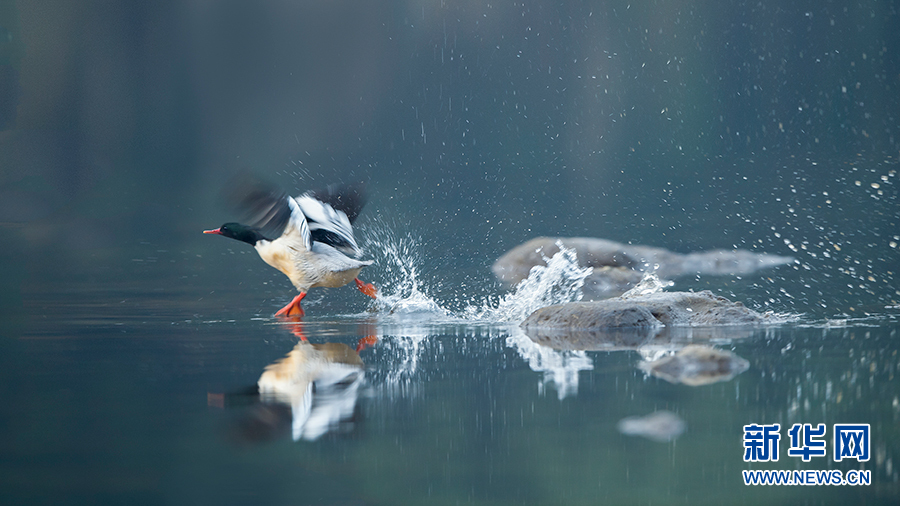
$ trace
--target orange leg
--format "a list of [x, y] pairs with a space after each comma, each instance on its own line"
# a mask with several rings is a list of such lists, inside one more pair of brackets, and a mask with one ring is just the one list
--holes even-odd
[[302, 322], [298, 316], [295, 323], [290, 324], [291, 332], [302, 341], [308, 341], [303, 332], [303, 326]]
[[277, 312], [276, 311], [275, 316], [303, 316], [304, 312], [300, 304], [301, 300], [306, 296], [306, 292], [302, 292], [297, 296], [288, 304]]
[[372, 283], [365, 283], [357, 278], [355, 280], [358, 290], [374, 299], [376, 298], [377, 289], [375, 287]]
[[358, 353], [363, 350], [369, 347], [373, 347], [378, 341], [377, 336], [373, 335], [368, 335], [358, 340], [356, 351]]

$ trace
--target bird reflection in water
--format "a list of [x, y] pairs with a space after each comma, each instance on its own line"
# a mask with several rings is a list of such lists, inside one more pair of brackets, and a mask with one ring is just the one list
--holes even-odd
[[266, 367], [255, 387], [250, 387], [247, 391], [227, 394], [208, 394], [208, 405], [218, 407], [252, 405], [250, 412], [238, 420], [231, 434], [240, 442], [261, 442], [279, 438], [289, 432], [293, 440], [315, 440], [330, 431], [340, 431], [352, 428], [360, 388], [364, 381], [364, 364], [358, 353], [378, 341], [372, 334], [359, 339], [356, 349], [342, 343], [310, 343], [303, 333], [303, 323], [298, 317], [289, 317], [288, 326], [300, 340], [287, 355]]

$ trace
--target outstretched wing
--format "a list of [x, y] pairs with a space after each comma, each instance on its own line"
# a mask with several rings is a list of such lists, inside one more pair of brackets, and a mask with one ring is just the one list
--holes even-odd
[[[330, 245], [351, 256], [358, 256], [360, 250], [355, 240], [349, 215], [343, 210], [337, 209], [331, 204], [316, 197], [322, 193], [308, 192], [295, 199], [302, 212], [306, 217], [311, 234], [312, 240]], [[359, 207], [354, 210], [350, 209], [354, 218], [358, 215]], [[331, 202], [339, 201], [345, 203], [350, 200], [337, 200], [332, 197]], [[347, 195], [337, 192], [332, 195]]]
[[231, 183], [230, 198], [235, 205], [244, 212], [246, 221], [252, 226], [259, 229], [265, 237], [281, 238], [298, 242], [307, 250], [311, 249], [312, 236], [311, 231], [303, 212], [295, 199], [278, 189], [249, 176], [241, 176]]
[[351, 224], [355, 221], [367, 201], [364, 185], [361, 182], [356, 184], [344, 185], [332, 184], [323, 189], [307, 192], [306, 194], [321, 202], [330, 206], [337, 211], [343, 211]]

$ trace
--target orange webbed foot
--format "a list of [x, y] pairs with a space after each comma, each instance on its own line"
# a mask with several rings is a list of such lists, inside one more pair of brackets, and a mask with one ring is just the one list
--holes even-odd
[[294, 298], [291, 302], [275, 313], [275, 316], [302, 316], [305, 314], [300, 304], [301, 300], [306, 296], [306, 292], [302, 292]]
[[356, 277], [355, 281], [358, 289], [363, 293], [374, 299], [376, 299], [377, 290], [375, 286], [371, 283], [365, 283]]
[[373, 335], [368, 335], [358, 340], [356, 351], [358, 353], [363, 350], [369, 347], [373, 347], [378, 341], [377, 336]]

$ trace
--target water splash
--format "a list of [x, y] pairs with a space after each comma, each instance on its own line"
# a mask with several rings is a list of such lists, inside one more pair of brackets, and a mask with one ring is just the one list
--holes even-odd
[[[518, 323], [540, 307], [582, 299], [582, 287], [592, 268], [579, 267], [575, 251], [559, 244], [560, 250], [550, 258], [544, 257], [546, 265], [533, 267], [527, 278], [521, 282], [508, 294], [494, 298], [488, 297], [480, 303], [471, 303], [459, 312], [444, 309], [428, 292], [427, 283], [423, 282], [419, 267], [422, 262], [420, 243], [412, 234], [399, 235], [391, 228], [381, 225], [367, 231], [364, 241], [365, 247], [375, 259], [381, 275], [379, 296], [373, 306], [378, 315], [378, 334], [384, 343], [380, 349], [390, 350], [393, 365], [388, 370], [372, 373], [383, 382], [386, 395], [407, 395], [416, 389], [420, 360], [435, 326], [444, 324], [475, 323]], [[582, 352], [562, 352], [538, 346], [511, 324], [512, 337], [506, 344], [517, 350], [534, 370], [544, 373], [539, 388], [542, 392], [552, 384], [561, 399], [577, 393], [579, 371], [592, 368], [592, 361]]]
[[400, 234], [395, 231], [401, 227], [388, 225], [380, 219], [377, 224], [366, 228], [363, 238], [364, 247], [375, 261], [380, 279], [375, 280], [379, 290], [378, 297], [370, 308], [377, 313], [377, 334], [381, 343], [377, 349], [390, 355], [390, 368], [372, 371], [372, 379], [381, 386], [380, 393], [392, 397], [414, 397], [421, 383], [416, 379], [419, 373], [419, 363], [425, 349], [428, 337], [434, 333], [430, 325], [436, 321], [448, 319], [450, 314], [429, 295], [427, 285], [423, 280], [419, 266], [425, 263], [421, 253], [420, 240], [411, 233]]
[[559, 251], [550, 258], [544, 256], [545, 266], [538, 265], [532, 268], [527, 278], [520, 282], [511, 293], [501, 296], [495, 303], [489, 299], [478, 306], [470, 306], [463, 311], [463, 317], [472, 320], [486, 320], [494, 322], [520, 322], [537, 309], [550, 305], [581, 300], [584, 281], [592, 273], [593, 267], [579, 267], [575, 250], [567, 248], [557, 241]]
[[430, 329], [418, 328], [410, 328], [405, 325], [401, 334], [392, 334], [388, 328], [385, 333], [381, 333], [382, 338], [381, 351], [390, 356], [390, 366], [377, 371], [373, 371], [373, 378], [379, 378], [383, 392], [389, 396], [409, 397], [414, 396], [421, 382], [416, 379], [418, 375], [420, 362], [425, 351], [426, 341], [432, 333]]
[[409, 233], [400, 237], [390, 228], [383, 226], [370, 229], [364, 240], [365, 248], [372, 253], [383, 276], [379, 290], [378, 298], [375, 302], [377, 311], [392, 315], [416, 317], [449, 316], [449, 312], [439, 305], [428, 293], [420, 278], [419, 265], [423, 262], [420, 253], [419, 240]]
[[742, 234], [740, 246], [764, 247], [773, 253], [791, 253], [798, 260], [786, 268], [736, 288], [737, 296], [749, 306], [805, 314], [806, 318], [816, 320], [842, 314], [862, 316], [880, 313], [885, 306], [895, 305], [900, 298], [897, 266], [900, 261], [900, 234], [897, 229], [898, 207], [899, 201], [897, 161], [895, 157], [868, 156], [859, 154], [849, 158], [832, 157], [819, 161], [809, 157], [787, 160], [777, 178], [766, 181], [750, 178], [750, 187], [761, 185], [771, 193], [765, 197], [773, 206], [753, 205], [758, 199], [748, 197], [741, 200], [748, 206], [740, 217], [754, 226]]
[[379, 296], [373, 308], [388, 319], [399, 319], [407, 322], [456, 323], [462, 322], [513, 323], [521, 321], [536, 310], [549, 305], [581, 300], [584, 281], [592, 273], [592, 267], [579, 267], [575, 250], [558, 243], [559, 251], [550, 258], [543, 256], [546, 265], [532, 267], [527, 278], [522, 281], [509, 293], [496, 297], [487, 297], [479, 303], [470, 303], [459, 311], [448, 310], [430, 294], [427, 285], [422, 279], [419, 267], [424, 261], [421, 255], [420, 241], [410, 233], [402, 235], [395, 232], [395, 227], [381, 224], [368, 229], [364, 241], [365, 247], [375, 259], [382, 277], [379, 287]]
[[580, 371], [593, 370], [593, 360], [583, 351], [560, 351], [537, 344], [520, 330], [516, 329], [506, 340], [507, 346], [516, 350], [533, 371], [543, 373], [541, 380], [538, 384], [539, 393], [543, 395], [550, 384], [555, 387], [559, 400], [577, 394], [578, 388]]
[[661, 292], [666, 288], [674, 285], [674, 281], [662, 280], [655, 274], [660, 265], [656, 264], [652, 270], [645, 271], [640, 282], [620, 296], [623, 299], [653, 294]]

